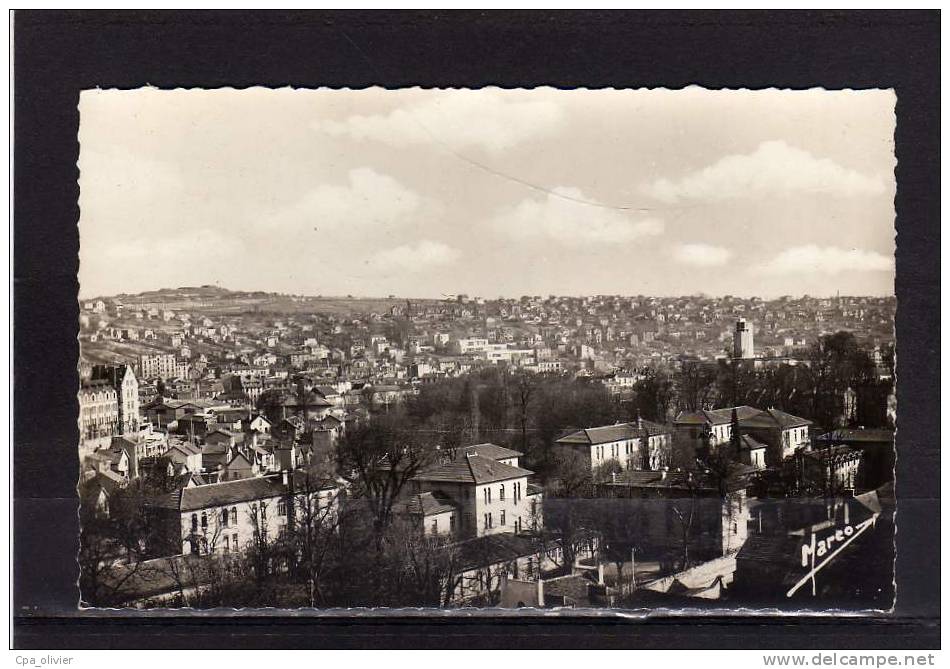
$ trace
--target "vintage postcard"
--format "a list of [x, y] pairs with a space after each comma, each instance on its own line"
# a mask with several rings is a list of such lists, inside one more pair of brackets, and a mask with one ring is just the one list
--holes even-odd
[[94, 608], [494, 609], [511, 613], [714, 610], [743, 616], [760, 611], [881, 612], [894, 605], [895, 97], [892, 90], [708, 90], [692, 87], [680, 90], [200, 89], [85, 90], [80, 96], [80, 406], [81, 605]]

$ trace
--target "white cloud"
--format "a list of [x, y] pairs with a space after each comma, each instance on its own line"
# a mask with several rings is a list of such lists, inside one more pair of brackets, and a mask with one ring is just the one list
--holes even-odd
[[783, 196], [807, 192], [827, 193], [845, 196], [882, 194], [885, 190], [884, 180], [879, 176], [868, 176], [842, 166], [829, 159], [816, 157], [806, 151], [791, 146], [780, 140], [762, 142], [752, 154], [725, 156], [712, 165], [687, 175], [677, 182], [661, 179], [643, 187], [644, 192], [665, 202], [672, 203], [691, 200], [714, 201], [770, 195]]
[[461, 255], [460, 251], [441, 242], [426, 240], [422, 240], [414, 245], [408, 244], [377, 252], [369, 259], [368, 264], [374, 269], [384, 273], [398, 273], [402, 272], [419, 273], [434, 267], [443, 267], [456, 262], [460, 259]]
[[806, 245], [787, 249], [768, 262], [758, 268], [759, 272], [766, 274], [789, 274], [798, 273], [805, 275], [816, 273], [835, 275], [843, 272], [864, 271], [894, 271], [894, 259], [876, 252], [857, 249], [844, 249], [836, 247], [820, 247], [816, 245]]
[[600, 206], [585, 195], [579, 189], [571, 187], [557, 187], [542, 200], [527, 199], [512, 207], [503, 210], [493, 221], [495, 228], [515, 239], [521, 240], [547, 238], [566, 245], [626, 243], [645, 237], [659, 235], [664, 231], [664, 222], [651, 218], [638, 218], [627, 212]]
[[733, 255], [732, 251], [724, 247], [699, 243], [693, 244], [681, 244], [673, 249], [673, 256], [675, 260], [683, 264], [704, 267], [720, 266], [726, 264]]
[[344, 136], [359, 140], [373, 140], [399, 147], [430, 143], [443, 143], [457, 149], [476, 147], [498, 152], [530, 139], [547, 136], [562, 125], [563, 115], [560, 107], [548, 100], [519, 100], [499, 91], [483, 90], [440, 91], [436, 96], [381, 115], [353, 115], [342, 121], [327, 120], [314, 123], [315, 129], [334, 136]]
[[420, 196], [389, 176], [366, 167], [349, 170], [346, 185], [323, 184], [308, 193], [288, 208], [264, 219], [270, 226], [300, 231], [316, 229], [317, 232], [335, 232], [356, 227], [382, 227], [406, 221], [410, 215], [418, 211], [422, 203]]

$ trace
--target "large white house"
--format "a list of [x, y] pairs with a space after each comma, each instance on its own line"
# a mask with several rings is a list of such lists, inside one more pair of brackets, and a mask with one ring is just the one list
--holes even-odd
[[[274, 475], [246, 478], [205, 485], [191, 485], [167, 495], [156, 502], [156, 515], [160, 520], [163, 554], [224, 553], [243, 550], [263, 535], [267, 541], [277, 540], [284, 534], [294, 510], [304, 503], [315, 504], [314, 508], [326, 510], [328, 516], [334, 514], [339, 502], [339, 488], [332, 482], [315, 483], [306, 481], [307, 473], [298, 470], [292, 474], [286, 472]], [[309, 503], [304, 498], [308, 495], [312, 497]]]
[[610, 461], [615, 461], [625, 470], [657, 470], [669, 465], [672, 431], [669, 427], [639, 418], [637, 421], [583, 429], [571, 433], [556, 440], [554, 448], [562, 453], [572, 452], [581, 458], [592, 471]]
[[440, 462], [414, 477], [408, 484], [408, 495], [398, 510], [421, 524], [427, 534], [450, 534], [457, 537], [477, 537], [502, 533], [519, 533], [531, 529], [539, 523], [541, 509], [541, 489], [528, 483], [528, 477], [534, 473], [519, 466], [520, 452], [489, 443], [458, 448], [444, 454]]

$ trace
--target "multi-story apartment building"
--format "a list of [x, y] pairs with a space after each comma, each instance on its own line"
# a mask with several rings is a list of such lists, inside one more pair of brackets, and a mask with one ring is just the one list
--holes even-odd
[[486, 351], [489, 347], [489, 342], [487, 338], [463, 338], [450, 342], [450, 348], [452, 352], [461, 355], [473, 354]]
[[141, 378], [146, 379], [152, 379], [156, 378], [165, 380], [178, 376], [178, 363], [175, 354], [155, 354], [151, 355], [140, 355], [139, 369]]
[[131, 365], [96, 365], [92, 368], [91, 379], [105, 381], [112, 385], [116, 392], [118, 416], [118, 429], [120, 434], [134, 434], [138, 432], [140, 424], [140, 408], [139, 385]]
[[78, 426], [82, 440], [91, 440], [116, 434], [119, 428], [119, 415], [118, 398], [116, 390], [107, 380], [92, 380], [82, 386], [78, 393], [79, 410]]

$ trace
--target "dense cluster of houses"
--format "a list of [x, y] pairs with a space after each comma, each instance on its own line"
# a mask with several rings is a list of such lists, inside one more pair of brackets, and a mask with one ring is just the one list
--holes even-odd
[[[489, 300], [461, 295], [441, 300], [400, 301], [394, 298], [361, 313], [358, 299], [347, 314], [322, 313], [319, 298], [249, 294], [218, 291], [207, 297], [198, 289], [180, 289], [145, 297], [100, 299], [83, 303], [80, 338], [88, 359], [134, 364], [140, 379], [162, 379], [166, 394], [209, 398], [223, 394], [254, 396], [285, 383], [288, 375], [303, 371], [354, 396], [367, 385], [375, 387], [380, 402], [394, 401], [415, 384], [462, 375], [486, 365], [503, 364], [536, 373], [566, 373], [596, 376], [617, 394], [628, 392], [647, 366], [674, 364], [684, 357], [707, 361], [732, 356], [738, 321], [744, 324], [747, 340], [738, 357], [753, 357], [761, 364], [796, 361], [798, 352], [822, 335], [846, 328], [882, 356], [882, 346], [892, 341], [894, 299], [861, 297], [758, 299], [693, 297], [673, 298], [599, 296], [578, 298], [553, 296]], [[282, 299], [290, 303], [286, 314], [264, 311]], [[143, 395], [154, 395], [155, 387], [143, 384]]]
[[[165, 304], [97, 300], [83, 305], [83, 352], [87, 358], [113, 360], [82, 365], [78, 420], [84, 501], [106, 516], [116, 491], [157, 468], [173, 483], [172, 491], [152, 501], [160, 533], [154, 549], [155, 558], [243, 551], [265, 528], [275, 538], [288, 529], [301, 494], [331, 514], [346, 499], [347, 483], [331, 474], [312, 482], [307, 471], [334, 461], [334, 447], [348, 430], [418, 391], [419, 386], [500, 363], [539, 373], [598, 375], [613, 392], [629, 393], [638, 379], [638, 364], [664, 358], [674, 343], [681, 353], [684, 339], [713, 342], [699, 354], [717, 355], [723, 341], [736, 339], [736, 357], [752, 357], [751, 318], [760, 321], [755, 343], [775, 355], [801, 342], [803, 323], [831, 325], [852, 318], [871, 326], [892, 316], [893, 302], [869, 298], [780, 300], [613, 298], [530, 298], [490, 301], [460, 296], [450, 300], [391, 306], [389, 313], [347, 318], [307, 314], [276, 317], [241, 314], [205, 316], [202, 309], [220, 304], [170, 308]], [[688, 545], [694, 559], [727, 561], [716, 586], [692, 588], [698, 593], [720, 592], [741, 565], [754, 581], [756, 565], [775, 566], [756, 557], [816, 520], [783, 513], [772, 500], [777, 486], [796, 491], [823, 489], [867, 508], [861, 496], [890, 483], [893, 469], [893, 431], [853, 429], [815, 435], [811, 421], [775, 409], [741, 406], [679, 413], [669, 425], [642, 420], [570, 430], [548, 445], [553, 458], [570, 457], [597, 482], [583, 493], [593, 499], [611, 500], [636, 515], [637, 533], [659, 561]], [[595, 533], [582, 543], [572, 564], [563, 564], [564, 547], [556, 541], [539, 543], [548, 509], [553, 508], [519, 451], [486, 442], [444, 450], [406, 485], [394, 512], [419, 533], [448, 539], [465, 560], [464, 577], [451, 603], [500, 601], [515, 605], [594, 605], [611, 600], [604, 581], [602, 548]], [[694, 466], [696, 458], [719, 450], [730, 452], [730, 469], [717, 474]], [[689, 537], [681, 531], [683, 499], [691, 500]], [[685, 464], [676, 450], [691, 453]]]

